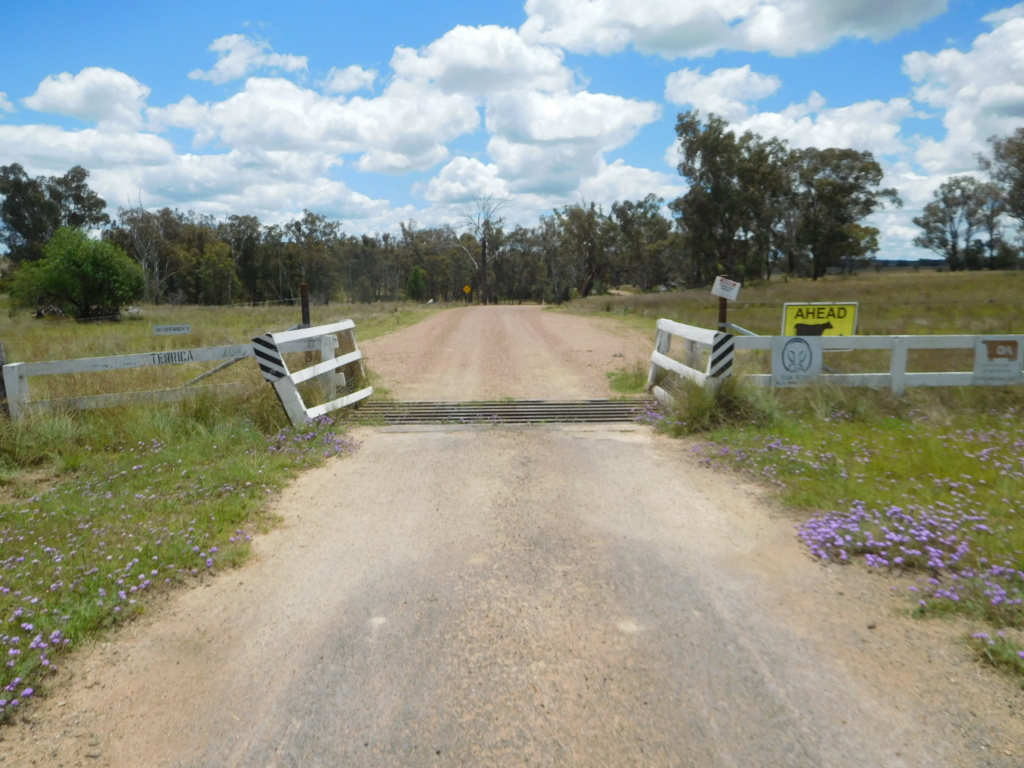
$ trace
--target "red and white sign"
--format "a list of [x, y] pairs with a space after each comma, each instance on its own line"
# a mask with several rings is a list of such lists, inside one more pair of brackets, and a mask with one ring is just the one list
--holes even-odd
[[734, 301], [738, 298], [738, 294], [742, 284], [724, 277], [718, 276], [715, 281], [711, 293], [716, 296], [732, 301]]

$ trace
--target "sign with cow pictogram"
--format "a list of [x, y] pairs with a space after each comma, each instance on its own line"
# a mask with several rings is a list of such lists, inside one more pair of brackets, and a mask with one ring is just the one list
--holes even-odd
[[856, 336], [858, 303], [785, 303], [781, 336]]
[[983, 337], [978, 339], [975, 348], [975, 355], [973, 383], [977, 385], [1010, 385], [1024, 383], [1024, 366], [1022, 366], [1022, 355], [1024, 348], [1018, 337]]

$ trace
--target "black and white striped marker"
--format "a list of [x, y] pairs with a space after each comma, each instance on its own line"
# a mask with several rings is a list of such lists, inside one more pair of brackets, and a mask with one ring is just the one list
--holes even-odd
[[271, 333], [267, 333], [252, 340], [253, 350], [261, 371], [266, 381], [272, 383], [288, 375], [288, 370]]

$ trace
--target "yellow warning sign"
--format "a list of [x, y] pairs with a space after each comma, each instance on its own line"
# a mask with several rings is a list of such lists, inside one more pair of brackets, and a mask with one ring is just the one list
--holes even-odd
[[856, 335], [858, 303], [785, 303], [784, 308], [782, 336], [851, 336]]
[[471, 291], [472, 289], [470, 285], [465, 285], [463, 289], [463, 292], [468, 295]]

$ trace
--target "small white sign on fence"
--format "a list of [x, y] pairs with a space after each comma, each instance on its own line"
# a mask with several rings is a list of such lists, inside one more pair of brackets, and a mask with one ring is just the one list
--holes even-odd
[[191, 333], [191, 326], [188, 324], [178, 324], [174, 325], [158, 325], [153, 327], [154, 335], [186, 335]]
[[780, 336], [772, 338], [772, 384], [776, 387], [787, 387], [808, 383], [821, 376], [822, 372], [823, 352], [821, 337], [791, 337]]
[[986, 337], [977, 339], [973, 373], [975, 385], [1010, 385], [1024, 383], [1024, 366], [1022, 366], [1022, 354], [1024, 347], [1016, 337]]
[[743, 284], [721, 276], [717, 276], [715, 280], [711, 293], [716, 296], [731, 301], [737, 300], [740, 289]]

